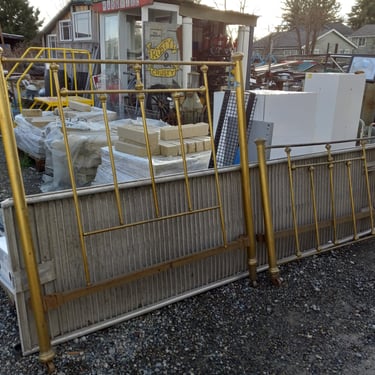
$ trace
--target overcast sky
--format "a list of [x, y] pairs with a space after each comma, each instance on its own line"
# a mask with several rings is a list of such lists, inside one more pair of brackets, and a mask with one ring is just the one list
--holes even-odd
[[[246, 13], [254, 14], [259, 16], [257, 27], [255, 29], [255, 36], [260, 37], [266, 35], [270, 32], [275, 30], [275, 27], [281, 23], [281, 0], [246, 0]], [[41, 16], [47, 22], [62, 8], [67, 1], [65, 0], [29, 0], [29, 4], [40, 9]], [[239, 0], [202, 0], [202, 3], [211, 6], [215, 7], [215, 4], [219, 5], [222, 10], [225, 2], [227, 7], [230, 10], [234, 10], [239, 11]], [[354, 0], [339, 0], [342, 10], [340, 15], [344, 16], [351, 11], [351, 7], [357, 2]]]

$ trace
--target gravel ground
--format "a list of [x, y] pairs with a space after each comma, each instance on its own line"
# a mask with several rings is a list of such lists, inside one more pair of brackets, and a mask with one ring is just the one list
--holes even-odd
[[[375, 280], [374, 272], [375, 256], [375, 238], [282, 266], [280, 270], [284, 281], [281, 287], [272, 286], [266, 273], [259, 273], [259, 286], [254, 288], [244, 279], [174, 304], [107, 329], [58, 345], [55, 358], [56, 374], [250, 374], [314, 374], [373, 375], [375, 371]], [[20, 353], [16, 311], [4, 292], [0, 290], [0, 374], [46, 374], [46, 368], [39, 362], [37, 353], [23, 358]], [[31, 166], [25, 166], [23, 172], [27, 193], [38, 192], [42, 175]], [[10, 195], [1, 140], [0, 142], [0, 201]]]

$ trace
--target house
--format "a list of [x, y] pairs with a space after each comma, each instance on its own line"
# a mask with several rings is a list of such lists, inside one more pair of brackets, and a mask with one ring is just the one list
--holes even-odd
[[368, 24], [355, 31], [351, 34], [350, 38], [353, 43], [357, 45], [357, 47], [354, 53], [357, 54], [375, 54], [375, 24]]
[[[266, 56], [271, 53], [278, 61], [282, 60], [290, 56], [305, 54], [306, 46], [302, 44], [302, 52], [299, 48], [298, 38], [295, 30], [288, 31], [272, 33], [265, 37], [259, 40], [254, 42], [253, 50], [255, 55]], [[351, 54], [358, 46], [350, 40], [349, 37], [351, 29], [340, 23], [334, 23], [332, 24], [327, 24], [320, 32], [317, 39], [314, 51], [314, 54], [334, 54], [338, 53], [343, 54]], [[305, 38], [305, 34], [302, 30], [301, 35], [302, 42]]]
[[39, 33], [35, 41], [37, 45], [41, 45], [46, 48], [53, 48], [86, 49], [92, 54], [99, 48], [99, 43], [98, 14], [92, 11], [92, 0], [70, 0], [51, 20]]
[[[256, 25], [257, 16], [233, 11], [222, 11], [198, 4], [191, 0], [120, 0], [116, 1], [104, 0], [71, 0], [40, 33], [41, 43], [47, 47], [56, 47], [85, 48], [91, 51], [98, 51], [95, 56], [104, 60], [124, 60], [151, 59], [156, 61], [228, 60], [236, 47], [234, 42], [227, 34], [227, 25], [242, 25], [248, 42], [242, 44], [241, 51], [251, 50], [253, 30]], [[186, 65], [179, 67], [173, 66], [165, 67], [155, 64], [154, 68], [143, 71], [143, 79], [146, 89], [161, 83], [166, 86], [173, 85], [187, 86], [191, 66]], [[105, 63], [100, 66], [100, 82], [108, 89], [127, 89], [135, 81], [130, 65]], [[209, 78], [213, 90], [220, 88], [229, 77], [226, 71], [214, 71]], [[126, 99], [120, 95], [114, 107], [122, 108]]]
[[1, 40], [0, 39], [1, 45], [1, 47], [6, 48], [13, 49], [20, 43], [24, 40], [24, 36], [20, 35], [7, 33], [1, 32], [1, 28], [0, 30], [0, 34]]

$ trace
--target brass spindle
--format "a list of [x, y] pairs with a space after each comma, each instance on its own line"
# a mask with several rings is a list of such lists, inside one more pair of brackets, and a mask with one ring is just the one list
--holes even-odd
[[346, 163], [347, 169], [348, 181], [349, 189], [350, 199], [352, 214], [353, 231], [354, 233], [353, 239], [356, 240], [358, 239], [357, 227], [355, 210], [355, 206], [353, 192], [352, 178], [351, 173], [351, 169], [352, 161], [347, 161]]
[[302, 254], [300, 249], [300, 245], [298, 231], [297, 217], [295, 199], [294, 189], [293, 178], [293, 172], [295, 169], [291, 162], [291, 151], [290, 147], [286, 147], [285, 151], [287, 155], [288, 165], [288, 171], [290, 190], [290, 196], [292, 212], [293, 224], [294, 230], [294, 234], [296, 245], [296, 253], [297, 257], [301, 257]]
[[55, 83], [55, 87], [57, 95], [58, 108], [62, 126], [62, 130], [67, 158], [68, 169], [70, 178], [73, 195], [78, 230], [80, 242], [84, 270], [86, 282], [87, 286], [91, 284], [90, 272], [89, 269], [86, 245], [85, 243], [83, 231], [83, 226], [79, 201], [75, 179], [74, 173], [74, 169], [71, 152], [69, 145], [69, 141], [67, 129], [65, 116], [62, 103], [61, 96], [65, 95], [67, 91], [66, 89], [60, 90], [58, 71], [59, 68], [57, 64], [53, 63], [50, 67], [53, 77]]
[[338, 243], [337, 232], [336, 208], [335, 201], [334, 180], [333, 171], [334, 173], [334, 165], [333, 160], [334, 162], [331, 152], [331, 145], [327, 144], [326, 147], [328, 156], [329, 180], [330, 186], [331, 206], [333, 229], [334, 238], [333, 243], [336, 244]]
[[313, 207], [314, 222], [315, 228], [315, 232], [317, 244], [317, 248], [316, 246], [318, 253], [321, 249], [320, 243], [319, 228], [317, 210], [316, 196], [314, 180], [314, 174], [315, 168], [312, 166], [308, 167], [310, 178], [311, 195]]

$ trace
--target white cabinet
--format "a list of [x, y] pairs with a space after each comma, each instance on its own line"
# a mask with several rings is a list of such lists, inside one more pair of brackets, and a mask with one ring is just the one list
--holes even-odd
[[[273, 123], [273, 128], [271, 145], [276, 145], [307, 144], [313, 142], [314, 134], [317, 94], [313, 93], [298, 92], [271, 90], [254, 90], [256, 97], [256, 102], [254, 115], [253, 119], [267, 123]], [[292, 156], [310, 153], [314, 150], [307, 145], [302, 147], [293, 147], [291, 154]], [[284, 148], [271, 148], [270, 159], [283, 158], [286, 154]]]
[[[317, 93], [316, 121], [314, 137], [314, 142], [321, 142], [353, 139], [357, 137], [357, 133], [362, 105], [365, 86], [365, 74], [338, 73], [306, 73], [304, 91]], [[332, 149], [346, 148], [354, 146], [354, 142], [349, 143], [333, 144]]]

